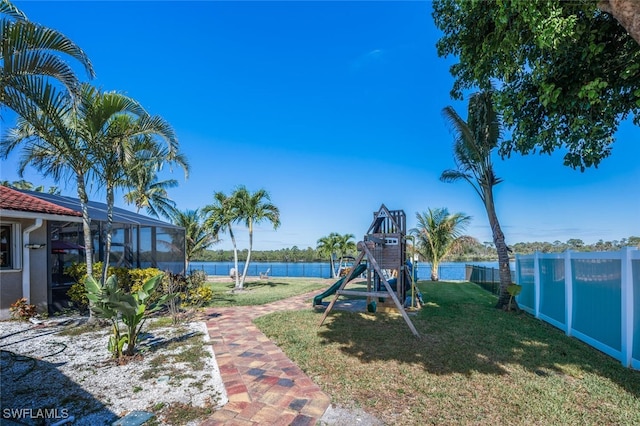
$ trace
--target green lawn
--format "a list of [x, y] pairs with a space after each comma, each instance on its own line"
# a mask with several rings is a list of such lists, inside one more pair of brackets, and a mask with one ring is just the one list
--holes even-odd
[[335, 281], [329, 280], [313, 278], [271, 278], [266, 280], [259, 280], [249, 281], [245, 283], [244, 290], [237, 292], [233, 292], [234, 286], [234, 282], [217, 282], [211, 283], [211, 287], [214, 293], [212, 302], [208, 305], [215, 307], [260, 305], [306, 293], [317, 290], [324, 289]]
[[259, 318], [255, 323], [272, 339], [339, 405], [360, 407], [389, 424], [554, 424], [640, 424], [640, 372], [623, 368], [620, 363], [555, 328], [524, 313], [508, 313], [494, 309], [496, 298], [472, 283], [419, 283], [427, 305], [412, 319], [422, 337], [417, 340], [399, 315], [355, 313], [332, 311], [322, 327], [317, 326], [322, 313], [311, 310], [278, 313]]

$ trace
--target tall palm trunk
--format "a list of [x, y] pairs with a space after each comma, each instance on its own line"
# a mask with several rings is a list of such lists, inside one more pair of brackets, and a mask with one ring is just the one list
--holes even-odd
[[332, 253], [330, 256], [330, 265], [332, 273], [332, 278], [336, 279], [338, 276], [338, 272], [336, 267], [334, 258], [334, 254]]
[[[88, 194], [87, 196], [83, 175], [79, 173], [76, 176], [78, 194], [82, 212], [82, 219], [83, 233], [85, 257], [87, 276], [93, 276], [93, 243], [90, 225], [91, 221], [88, 210]], [[94, 319], [90, 301], [89, 300], [90, 305], [89, 314], [89, 319], [93, 321]]]
[[102, 275], [102, 282], [105, 283], [108, 277], [107, 277], [110, 259], [111, 244], [112, 240], [113, 217], [114, 195], [114, 189], [112, 185], [107, 185], [106, 191], [107, 211], [107, 219], [105, 233], [105, 246], [104, 261]]
[[434, 281], [439, 281], [438, 268], [439, 264], [438, 263], [434, 261], [431, 266], [431, 280]]
[[87, 274], [88, 276], [92, 276], [93, 270], [93, 244], [90, 225], [91, 221], [88, 210], [88, 197], [84, 183], [84, 177], [81, 175], [77, 175], [77, 189], [81, 205], [82, 215], [83, 231], [85, 254], [85, 258]]
[[[485, 190], [485, 205], [492, 231], [493, 241], [497, 250], [499, 267], [500, 284], [498, 301], [495, 307], [501, 309], [508, 306], [510, 299], [510, 295], [506, 289], [512, 282], [509, 260], [508, 248], [495, 211], [492, 189], [489, 188]], [[517, 302], [513, 299], [512, 306], [515, 302], [517, 310]]]
[[230, 237], [232, 241], [234, 255], [235, 281], [235, 288], [238, 289], [242, 288], [240, 284], [239, 276], [238, 263], [238, 253], [237, 246], [234, 234], [231, 227], [231, 224], [229, 224], [229, 231]]
[[248, 268], [250, 263], [251, 254], [252, 250], [253, 228], [253, 223], [251, 219], [249, 219], [249, 246], [247, 256], [244, 267], [241, 282], [240, 288], [243, 288], [246, 278], [248, 272]]

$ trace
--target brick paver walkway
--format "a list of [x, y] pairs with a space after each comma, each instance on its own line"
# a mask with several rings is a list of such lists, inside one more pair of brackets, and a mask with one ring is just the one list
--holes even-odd
[[207, 311], [209, 319], [207, 325], [221, 375], [230, 401], [204, 422], [201, 426], [225, 425], [314, 425], [330, 405], [330, 399], [316, 384], [252, 323], [253, 319], [266, 314], [278, 311], [310, 308], [314, 292], [261, 306], [234, 307], [230, 308], [213, 308]]

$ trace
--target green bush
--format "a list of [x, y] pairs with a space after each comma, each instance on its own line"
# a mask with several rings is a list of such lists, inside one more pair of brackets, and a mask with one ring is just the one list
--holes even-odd
[[[150, 293], [147, 303], [156, 304], [165, 294], [169, 296], [169, 309], [173, 317], [177, 319], [183, 306], [193, 311], [208, 304], [213, 300], [214, 292], [206, 282], [206, 273], [198, 270], [187, 276], [169, 273], [164, 274], [164, 278], [158, 278], [157, 286], [158, 290]], [[120, 267], [109, 267], [109, 277], [116, 276], [114, 282], [117, 283], [118, 291], [125, 294], [137, 294], [153, 278], [163, 274], [158, 268], [130, 269]], [[65, 268], [65, 272], [76, 280], [67, 293], [75, 308], [84, 313], [89, 307], [86, 288], [86, 263], [77, 263]], [[96, 283], [101, 281], [102, 262], [95, 262], [93, 270], [93, 277]]]
[[67, 296], [68, 295], [75, 308], [82, 313], [86, 313], [89, 306], [89, 301], [86, 295], [86, 290], [84, 285], [78, 282], [76, 282], [71, 286], [67, 292]]
[[210, 286], [203, 285], [199, 285], [198, 287], [190, 289], [187, 296], [186, 301], [186, 305], [194, 307], [200, 307], [209, 303], [213, 300], [214, 293]]
[[[119, 289], [126, 293], [138, 292], [149, 279], [163, 273], [157, 268], [142, 268], [129, 269], [125, 267], [116, 267], [110, 266], [108, 269], [108, 277], [115, 276], [117, 284]], [[68, 295], [75, 308], [82, 312], [86, 312], [89, 306], [89, 301], [86, 295], [86, 288], [84, 282], [87, 276], [85, 263], [75, 263], [65, 268], [65, 273], [71, 276], [76, 281], [67, 292]], [[103, 264], [102, 262], [97, 262], [93, 264], [93, 278], [100, 283]], [[155, 302], [161, 297], [156, 291], [152, 296], [151, 302]]]
[[151, 278], [161, 274], [163, 272], [156, 268], [149, 268], [141, 269], [137, 268], [135, 269], [130, 269], [128, 272], [128, 278], [131, 284], [131, 288], [130, 290], [132, 293], [140, 290], [143, 286], [145, 282]]
[[[108, 278], [113, 275], [116, 276], [119, 288], [121, 288], [126, 291], [130, 291], [132, 284], [129, 269], [125, 267], [119, 267], [109, 266], [107, 273]], [[84, 283], [87, 273], [86, 263], [82, 262], [83, 263], [75, 263], [65, 268], [64, 272], [73, 278], [77, 283]], [[100, 282], [103, 266], [103, 262], [95, 262], [93, 265], [93, 277]]]

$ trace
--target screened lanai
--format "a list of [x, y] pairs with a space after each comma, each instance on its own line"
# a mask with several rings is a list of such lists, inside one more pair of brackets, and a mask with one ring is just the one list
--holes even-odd
[[[176, 273], [185, 273], [185, 229], [169, 223], [120, 208], [114, 206], [111, 249], [109, 260], [110, 265], [132, 268], [154, 267], [164, 271]], [[50, 278], [49, 283], [49, 299], [54, 306], [61, 307], [66, 299], [66, 292], [74, 281], [64, 273], [65, 268], [74, 263], [84, 263], [84, 240], [81, 222], [47, 221]], [[104, 260], [106, 233], [107, 209], [106, 204], [92, 201], [88, 205], [93, 239], [94, 261]], [[20, 191], [32, 196], [81, 213], [80, 201], [74, 198], [31, 191]]]

